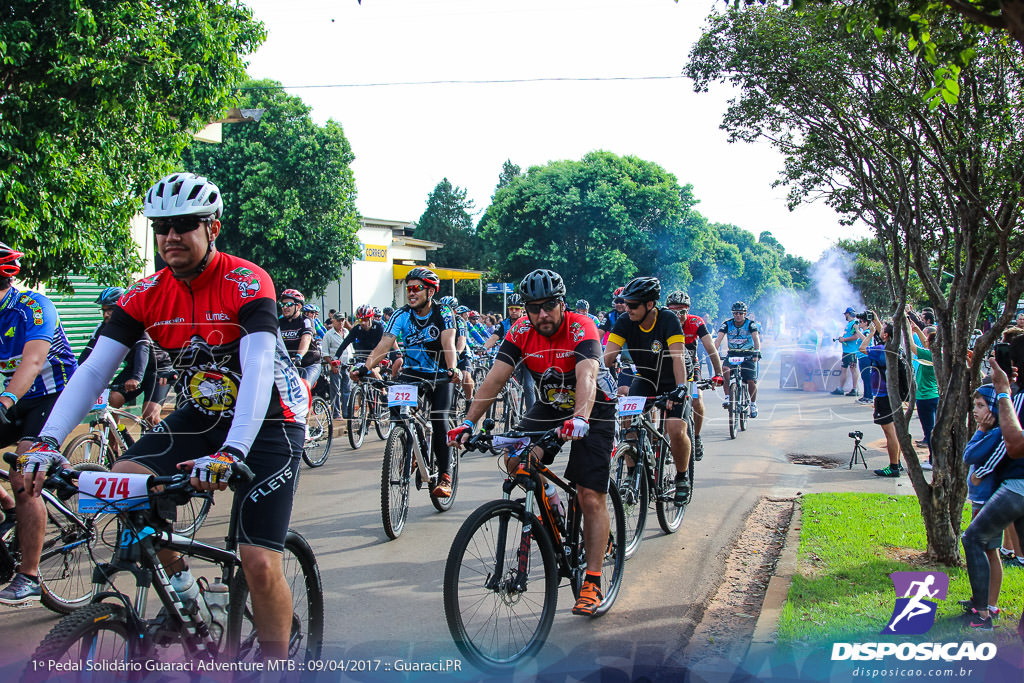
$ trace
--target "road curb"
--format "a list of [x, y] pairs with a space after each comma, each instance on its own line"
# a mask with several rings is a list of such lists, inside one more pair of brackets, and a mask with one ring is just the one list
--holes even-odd
[[799, 533], [801, 528], [802, 512], [801, 498], [797, 497], [794, 501], [793, 514], [775, 570], [769, 582], [758, 619], [747, 652], [748, 659], [753, 655], [762, 654], [761, 650], [774, 647], [776, 640], [779, 621], [782, 610], [786, 602], [793, 575], [797, 572], [797, 552], [799, 545]]

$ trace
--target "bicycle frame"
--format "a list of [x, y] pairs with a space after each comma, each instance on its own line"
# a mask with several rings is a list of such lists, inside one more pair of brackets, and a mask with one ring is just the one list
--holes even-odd
[[[648, 416], [651, 410], [646, 410], [642, 413], [633, 416], [629, 426], [624, 429], [622, 441], [626, 440], [625, 435], [631, 432], [637, 435], [635, 446], [638, 461], [643, 463], [649, 484], [649, 490], [656, 494], [660, 492], [658, 477], [660, 476], [660, 468], [654, 468], [654, 446], [651, 442], [659, 443], [662, 449], [671, 449], [670, 441]], [[658, 420], [662, 426], [664, 422], [663, 412]], [[652, 494], [651, 501], [656, 500]]]
[[[415, 463], [420, 475], [421, 481], [425, 483], [430, 481], [434, 461], [430, 437], [432, 431], [429, 419], [423, 416], [430, 414], [431, 406], [423, 394], [419, 393], [417, 407], [405, 406], [399, 407], [397, 417], [392, 417], [393, 428], [404, 428], [410, 436], [410, 445]], [[416, 384], [421, 391], [424, 386], [432, 386], [430, 382], [386, 382], [374, 379], [368, 383], [375, 389], [381, 387], [386, 388], [390, 384]], [[429, 454], [424, 454], [420, 444], [421, 437], [426, 445]], [[390, 407], [384, 406], [389, 411]]]

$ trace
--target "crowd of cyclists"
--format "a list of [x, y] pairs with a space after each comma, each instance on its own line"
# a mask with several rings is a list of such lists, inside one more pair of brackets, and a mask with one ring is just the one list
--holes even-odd
[[[158, 180], [145, 195], [143, 214], [150, 219], [164, 268], [126, 288], [108, 287], [98, 298], [104, 319], [77, 360], [52, 304], [43, 294], [13, 286], [24, 254], [0, 243], [0, 369], [6, 382], [0, 397], [0, 441], [15, 445], [19, 464], [9, 473], [14, 498], [0, 487], [0, 505], [8, 521], [16, 521], [22, 556], [18, 575], [0, 594], [0, 604], [19, 605], [40, 599], [38, 561], [44, 528], [41, 492], [48, 470], [67, 464], [60, 447], [104, 392], [114, 408], [141, 397], [143, 415], [153, 427], [117, 458], [112, 471], [165, 475], [184, 469], [198, 491], [223, 490], [230, 475], [243, 463], [255, 476], [236, 490], [233, 503], [241, 558], [264, 657], [286, 655], [290, 600], [280, 561], [296, 488], [311, 389], [321, 381], [328, 383], [334, 418], [347, 417], [349, 384], [383, 376], [425, 387], [437, 473], [429, 491], [442, 500], [453, 495], [452, 459], [477, 431], [504, 387], [513, 378], [523, 389], [521, 431], [556, 429], [561, 440], [570, 444], [565, 477], [575, 485], [585, 521], [587, 576], [572, 613], [593, 616], [603, 600], [600, 566], [610, 526], [606, 497], [619, 422], [616, 407], [620, 397], [667, 397], [665, 431], [675, 466], [674, 503], [684, 507], [692, 494], [686, 468], [704, 456], [700, 436], [706, 405], [691, 383], [701, 378], [704, 355], [715, 387], [729, 381], [730, 371], [718, 349], [760, 351], [759, 329], [738, 301], [713, 340], [708, 322], [690, 312], [690, 297], [683, 291], [664, 293], [657, 277], [639, 276], [612, 291], [613, 310], [599, 319], [582, 298], [570, 309], [567, 284], [558, 273], [541, 267], [525, 275], [509, 299], [505, 319], [489, 320], [450, 297], [438, 297], [440, 279], [427, 267], [413, 267], [405, 277], [405, 304], [396, 309], [360, 305], [353, 324], [332, 310], [324, 327], [319, 308], [295, 289], [278, 290], [261, 266], [217, 249], [224, 200], [215, 184], [195, 174], [179, 172]], [[757, 360], [751, 356], [735, 369], [750, 388], [750, 417], [756, 417]], [[160, 557], [169, 572], [189, 572], [181, 556]], [[532, 454], [549, 465], [560, 448], [549, 447]], [[453, 415], [458, 391], [466, 400], [465, 414]], [[173, 385], [176, 405], [163, 409]], [[507, 469], [513, 473], [517, 458], [509, 453]]]

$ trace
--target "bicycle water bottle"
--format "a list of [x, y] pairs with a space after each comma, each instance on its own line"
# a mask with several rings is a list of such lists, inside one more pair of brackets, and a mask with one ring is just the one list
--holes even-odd
[[210, 615], [210, 627], [211, 635], [216, 642], [221, 642], [226, 625], [226, 617], [229, 600], [229, 587], [218, 578], [212, 583], [207, 588], [203, 593]]
[[564, 510], [558, 493], [558, 489], [550, 482], [545, 484], [544, 492], [550, 507], [554, 515], [556, 526], [562, 526], [564, 518]]
[[170, 583], [182, 604], [186, 613], [195, 615], [197, 623], [205, 625], [210, 623], [211, 614], [199, 586], [189, 569], [174, 574], [170, 578]]

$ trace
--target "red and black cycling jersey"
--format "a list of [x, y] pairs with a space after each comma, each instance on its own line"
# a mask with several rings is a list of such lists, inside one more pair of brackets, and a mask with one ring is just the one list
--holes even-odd
[[607, 341], [628, 349], [638, 376], [646, 380], [655, 387], [659, 387], [676, 384], [669, 349], [670, 344], [685, 342], [678, 317], [667, 309], [653, 309], [654, 320], [645, 328], [634, 322], [627, 315], [619, 316]]
[[692, 353], [696, 353], [697, 349], [697, 342], [704, 337], [711, 335], [705, 322], [700, 316], [688, 314], [682, 324], [682, 329], [685, 339], [686, 348]]
[[239, 342], [243, 335], [268, 331], [277, 337], [272, 395], [266, 418], [302, 423], [307, 409], [308, 397], [291, 363], [279, 333], [274, 286], [268, 274], [253, 263], [219, 252], [214, 252], [206, 269], [187, 284], [175, 278], [167, 267], [137, 282], [125, 292], [101, 334], [129, 347], [146, 332], [158, 346], [168, 352], [181, 377], [180, 388], [187, 403], [201, 413], [211, 417], [233, 416], [241, 377]]
[[614, 382], [602, 360], [602, 349], [596, 326], [588, 316], [566, 310], [561, 324], [553, 336], [546, 337], [538, 332], [531, 324], [528, 316], [523, 316], [514, 323], [505, 337], [496, 358], [515, 367], [521, 360], [535, 380], [540, 394], [540, 401], [561, 410], [571, 412], [575, 407], [576, 383], [575, 369], [577, 362], [588, 359], [596, 360], [600, 366], [597, 379], [596, 401], [613, 401], [615, 395]]
[[291, 355], [297, 353], [303, 336], [310, 336], [310, 342], [306, 352], [301, 359], [301, 366], [305, 367], [321, 362], [321, 347], [316, 335], [312, 320], [302, 315], [290, 318], [284, 317], [279, 318], [279, 327], [282, 339], [287, 350]]

